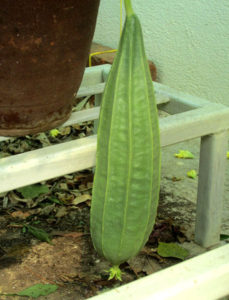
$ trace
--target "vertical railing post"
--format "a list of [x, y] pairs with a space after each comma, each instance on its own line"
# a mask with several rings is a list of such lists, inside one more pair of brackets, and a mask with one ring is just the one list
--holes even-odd
[[[103, 94], [98, 94], [94, 96], [95, 98], [95, 106], [99, 106], [101, 105], [102, 95]], [[94, 119], [94, 124], [93, 131], [95, 135], [97, 133], [98, 125], [99, 120], [97, 119], [95, 121]]]
[[[103, 82], [106, 82], [107, 79], [110, 71], [111, 65], [104, 65], [104, 70], [103, 68], [102, 74]], [[101, 104], [103, 94], [99, 94], [95, 95], [95, 106], [100, 106]], [[95, 120], [94, 123], [94, 132], [96, 135], [97, 131], [98, 125], [98, 120]]]
[[224, 183], [226, 159], [226, 153], [228, 138], [228, 132], [224, 131], [216, 134], [201, 137], [200, 161], [199, 168], [199, 181], [198, 186], [197, 207], [196, 222], [195, 237], [195, 241], [199, 244], [205, 247], [211, 246], [218, 243], [220, 239], [220, 233], [222, 213], [222, 209], [224, 194]]

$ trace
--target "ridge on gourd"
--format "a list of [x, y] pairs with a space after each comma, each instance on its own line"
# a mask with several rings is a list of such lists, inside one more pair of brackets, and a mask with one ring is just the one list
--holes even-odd
[[138, 17], [133, 12], [130, 0], [125, 0], [127, 15], [117, 54], [108, 77], [102, 101], [99, 121], [97, 142], [96, 165], [92, 196], [90, 224], [92, 240], [96, 251], [114, 265], [110, 270], [110, 279], [114, 277], [121, 280], [121, 273], [119, 265], [137, 254], [145, 244], [153, 228], [157, 211], [160, 182], [160, 141], [157, 108], [149, 69], [145, 53], [141, 27]]

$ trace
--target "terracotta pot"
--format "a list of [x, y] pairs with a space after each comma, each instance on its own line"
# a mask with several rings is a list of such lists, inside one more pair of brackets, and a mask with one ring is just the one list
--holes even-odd
[[70, 116], [73, 100], [73, 94], [78, 90], [86, 64], [94, 31], [99, 4], [99, 0], [16, 0], [1, 0], [0, 11], [0, 135], [13, 136], [24, 135], [44, 131], [56, 127], [64, 122]]

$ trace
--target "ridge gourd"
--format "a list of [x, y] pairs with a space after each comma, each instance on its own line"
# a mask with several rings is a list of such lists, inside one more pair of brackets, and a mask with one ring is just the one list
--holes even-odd
[[121, 273], [119, 265], [137, 254], [145, 244], [153, 228], [157, 211], [160, 182], [160, 140], [157, 109], [152, 82], [145, 52], [141, 26], [138, 18], [133, 11], [130, 0], [125, 0], [126, 18], [118, 50], [107, 81], [102, 101], [99, 121], [97, 142], [96, 165], [92, 196], [90, 223], [92, 241], [97, 252], [111, 262], [110, 279], [114, 277], [121, 280]]

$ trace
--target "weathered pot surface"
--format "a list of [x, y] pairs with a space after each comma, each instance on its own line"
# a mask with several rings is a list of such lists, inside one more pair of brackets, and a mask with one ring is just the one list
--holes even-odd
[[2, 0], [0, 10], [0, 135], [13, 136], [30, 134], [44, 131], [55, 127], [63, 123], [70, 116], [73, 100], [73, 95], [78, 89], [82, 79], [94, 31], [99, 4], [99, 0], [35, 0], [18, 0], [15, 6], [11, 0]]

